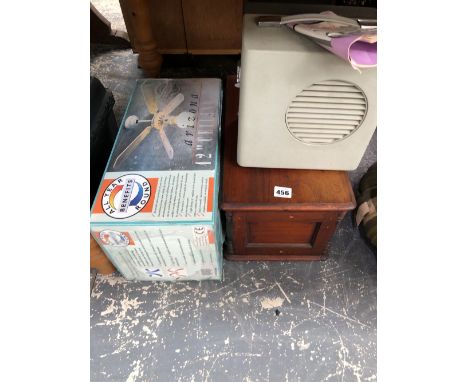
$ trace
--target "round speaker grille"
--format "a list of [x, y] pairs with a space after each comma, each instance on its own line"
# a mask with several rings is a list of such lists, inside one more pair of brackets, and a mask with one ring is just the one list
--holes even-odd
[[339, 80], [329, 80], [316, 83], [301, 91], [291, 102], [286, 112], [286, 125], [291, 134], [300, 141], [306, 144], [330, 144], [345, 139], [357, 130], [362, 123], [367, 112], [367, 100], [363, 91], [353, 83]]

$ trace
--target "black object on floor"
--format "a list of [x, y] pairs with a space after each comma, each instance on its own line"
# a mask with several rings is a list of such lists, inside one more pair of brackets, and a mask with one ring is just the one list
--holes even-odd
[[92, 205], [110, 154], [118, 129], [116, 120], [113, 112], [114, 98], [111, 92], [105, 89], [101, 82], [95, 77], [91, 77], [90, 86], [90, 157], [90, 205]]
[[362, 177], [359, 183], [359, 195], [357, 199], [357, 206], [355, 216], [356, 223], [360, 228], [361, 233], [365, 240], [372, 248], [376, 255], [377, 245], [377, 162], [375, 162]]

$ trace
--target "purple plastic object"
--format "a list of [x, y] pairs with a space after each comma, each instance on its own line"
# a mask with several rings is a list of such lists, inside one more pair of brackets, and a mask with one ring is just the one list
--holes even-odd
[[351, 35], [353, 36], [337, 37], [331, 39], [331, 48], [325, 45], [321, 45], [331, 52], [351, 63], [354, 68], [359, 67], [372, 67], [377, 65], [377, 42], [369, 42], [360, 40], [361, 36]]
[[373, 43], [363, 42], [364, 41], [359, 41], [350, 46], [350, 58], [355, 62], [361, 65], [366, 65], [373, 66], [377, 64], [377, 42]]

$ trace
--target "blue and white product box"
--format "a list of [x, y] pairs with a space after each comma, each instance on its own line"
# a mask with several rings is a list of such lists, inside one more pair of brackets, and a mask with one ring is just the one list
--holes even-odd
[[221, 79], [150, 79], [138, 80], [126, 111], [103, 178], [91, 211], [91, 233], [108, 257], [125, 278], [135, 280], [220, 280], [222, 276], [222, 244], [223, 240], [218, 207], [219, 177], [219, 149], [222, 96]]

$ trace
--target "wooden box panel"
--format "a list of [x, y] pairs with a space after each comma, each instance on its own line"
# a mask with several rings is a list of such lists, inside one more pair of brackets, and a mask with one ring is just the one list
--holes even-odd
[[336, 213], [302, 213], [254, 211], [252, 212], [235, 212], [227, 214], [227, 243], [225, 255], [227, 259], [238, 260], [306, 260], [323, 259], [323, 252], [336, 226]]
[[284, 245], [298, 243], [311, 243], [318, 223], [310, 222], [298, 222], [276, 221], [261, 222], [255, 221], [247, 223], [247, 245], [279, 245], [276, 243], [281, 243]]
[[235, 214], [235, 222], [243, 226], [245, 231], [243, 239], [244, 243], [247, 248], [272, 247], [295, 247], [312, 248], [320, 230], [321, 223], [326, 217], [325, 213], [271, 212], [258, 211], [260, 212], [247, 212]]

